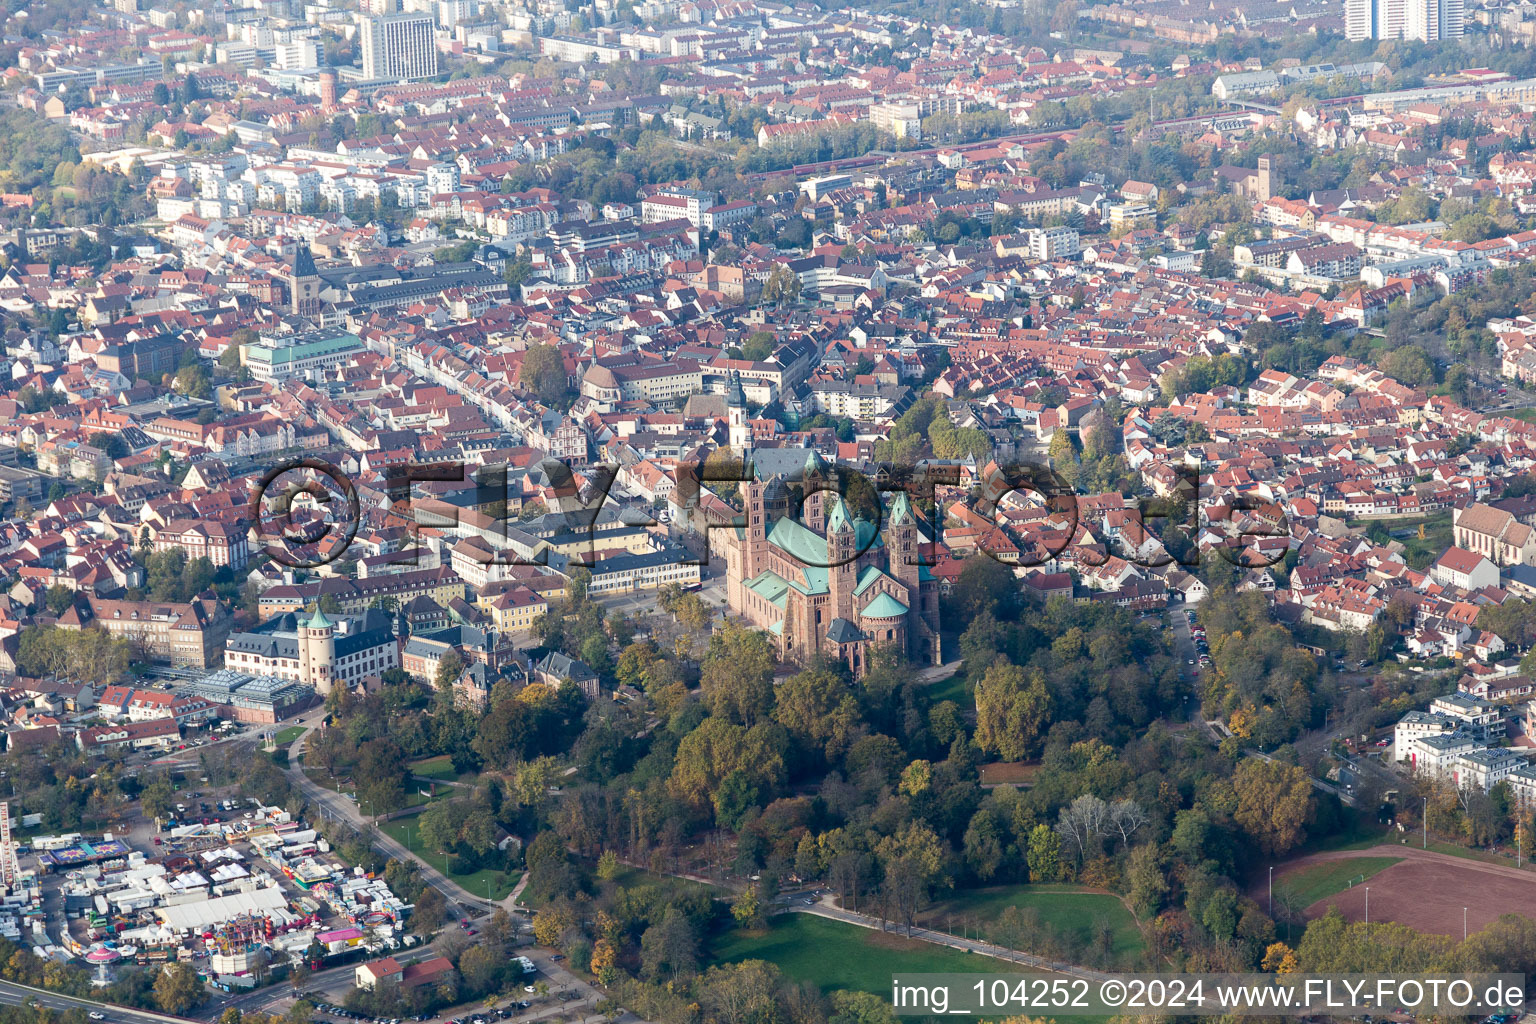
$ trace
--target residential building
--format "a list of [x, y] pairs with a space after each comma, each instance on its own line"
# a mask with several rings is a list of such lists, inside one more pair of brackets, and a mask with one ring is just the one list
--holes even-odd
[[361, 20], [359, 35], [361, 39], [363, 77], [368, 80], [414, 80], [436, 76], [438, 72], [438, 54], [434, 37], [434, 19], [430, 14], [414, 13], [368, 16]]

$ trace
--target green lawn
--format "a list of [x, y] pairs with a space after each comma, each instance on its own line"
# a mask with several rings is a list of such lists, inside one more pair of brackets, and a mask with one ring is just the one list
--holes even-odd
[[992, 925], [1009, 905], [1038, 912], [1040, 921], [1086, 948], [1092, 945], [1098, 920], [1108, 923], [1113, 931], [1111, 955], [1118, 964], [1138, 962], [1144, 950], [1142, 934], [1134, 917], [1116, 896], [1103, 893], [1085, 892], [1072, 886], [1052, 885], [1015, 885], [987, 887], [960, 891], [949, 899], [936, 904], [922, 915], [922, 924], [938, 930], [991, 937]]
[[424, 778], [428, 778], [440, 781], [459, 781], [459, 774], [453, 767], [452, 760], [449, 755], [441, 755], [412, 762], [408, 765], [408, 770], [411, 774]]
[[414, 817], [407, 817], [380, 823], [380, 830], [404, 845], [453, 881], [475, 896], [500, 901], [508, 896], [519, 880], [520, 872], [515, 870], [503, 872], [491, 869], [483, 869], [467, 874], [454, 874], [448, 871], [448, 857], [435, 851], [424, 851], [417, 832], [417, 825]]
[[[413, 783], [407, 779], [405, 809], [419, 807], [436, 800], [447, 799], [457, 794], [453, 787], [440, 787], [434, 795], [428, 796], [422, 788], [431, 789], [428, 782]], [[356, 789], [353, 780], [349, 777], [334, 780], [319, 766], [307, 767], [304, 770], [307, 777], [313, 782], [322, 787], [341, 794], [355, 795]]]
[[964, 676], [957, 673], [945, 679], [936, 681], [928, 686], [927, 694], [933, 705], [945, 700], [951, 700], [963, 709], [973, 707], [973, 698], [966, 691]]
[[888, 998], [892, 976], [902, 973], [994, 973], [1020, 970], [1018, 965], [979, 955], [802, 913], [787, 913], [773, 917], [767, 930], [755, 933], [732, 929], [717, 936], [712, 943], [713, 964], [759, 959], [774, 963], [790, 980], [811, 982], [827, 992], [839, 989], [865, 991]]
[[[612, 881], [618, 888], [629, 889], [649, 885], [661, 886], [669, 893], [705, 892], [712, 897], [726, 897], [731, 895], [728, 890], [716, 886], [668, 875], [657, 874], [648, 870], [621, 864]], [[525, 890], [519, 901], [522, 905], [537, 909], [544, 901], [530, 890]]]
[[284, 729], [277, 733], [274, 738], [275, 745], [280, 748], [289, 746], [301, 736], [306, 730], [306, 726], [295, 725]]
[[[1404, 545], [1404, 558], [1414, 569], [1423, 569], [1436, 560], [1453, 542], [1451, 515], [1449, 510], [1422, 517], [1387, 518], [1363, 523], [1367, 536], [1378, 543], [1394, 540]], [[1418, 533], [1422, 525], [1424, 538], [1419, 539]], [[1405, 532], [1401, 537], [1390, 535]]]
[[1294, 895], [1296, 906], [1305, 907], [1347, 889], [1352, 881], [1357, 884], [1401, 861], [1400, 857], [1381, 856], [1354, 858], [1310, 865], [1276, 879], [1275, 889]]
[[1504, 415], [1527, 422], [1536, 423], [1536, 408], [1523, 408], [1519, 409], [1506, 411]]

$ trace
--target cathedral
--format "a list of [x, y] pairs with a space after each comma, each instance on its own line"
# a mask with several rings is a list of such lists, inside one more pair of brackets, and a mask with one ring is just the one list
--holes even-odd
[[[731, 611], [774, 636], [782, 659], [806, 664], [817, 652], [847, 664], [856, 677], [864, 673], [872, 647], [894, 644], [916, 663], [941, 663], [937, 581], [926, 566], [919, 565], [923, 528], [905, 493], [899, 492], [889, 505], [883, 526], [853, 514], [828, 477], [826, 465], [812, 449], [794, 471], [763, 473], [766, 451], [750, 454], [759, 478], [743, 483], [744, 525], [721, 531], [727, 568], [727, 593]], [[791, 487], [797, 483], [806, 497], [797, 501]], [[773, 454], [789, 455], [794, 450], [778, 449]]]

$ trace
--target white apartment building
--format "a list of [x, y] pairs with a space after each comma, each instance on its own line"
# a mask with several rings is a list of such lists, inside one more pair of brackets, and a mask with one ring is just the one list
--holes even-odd
[[1080, 238], [1077, 230], [1069, 227], [1059, 226], [1057, 227], [1031, 229], [1028, 233], [1029, 245], [1031, 258], [1045, 261], [1076, 256], [1081, 250]]
[[873, 104], [869, 110], [870, 121], [877, 129], [887, 132], [899, 139], [906, 138], [919, 139], [921, 135], [921, 127], [922, 119], [921, 106], [917, 103], [890, 102]]
[[363, 74], [366, 80], [412, 80], [432, 77], [438, 74], [438, 55], [434, 37], [434, 18], [429, 14], [406, 13], [368, 17], [363, 19], [360, 26]]
[[1456, 785], [1460, 788], [1478, 788], [1486, 792], [1499, 782], [1509, 777], [1517, 770], [1529, 764], [1526, 758], [1508, 748], [1485, 748], [1472, 751], [1461, 756], [1454, 769]]
[[1461, 37], [1465, 30], [1465, 0], [1345, 0], [1345, 35], [1352, 41], [1366, 40], [1417, 39], [1425, 42]]

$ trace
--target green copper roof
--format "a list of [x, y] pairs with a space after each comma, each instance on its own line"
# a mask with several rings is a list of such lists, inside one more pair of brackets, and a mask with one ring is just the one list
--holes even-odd
[[824, 565], [828, 562], [826, 540], [802, 524], [785, 516], [775, 523], [768, 537], [769, 542], [779, 548], [804, 565]]
[[331, 623], [321, 610], [317, 604], [315, 611], [309, 622], [306, 624], [308, 628], [315, 629], [323, 629], [331, 627]]
[[908, 607], [887, 593], [881, 593], [862, 610], [861, 614], [862, 618], [894, 618], [904, 616], [908, 611]]
[[854, 596], [860, 596], [871, 586], [883, 579], [888, 578], [887, 574], [873, 566], [867, 566], [859, 576], [854, 592]]
[[746, 583], [747, 588], [765, 600], [781, 609], [786, 608], [789, 583], [771, 571], [766, 571]]
[[908, 497], [904, 491], [899, 491], [891, 507], [889, 519], [892, 525], [899, 525], [913, 519], [913, 515]]

